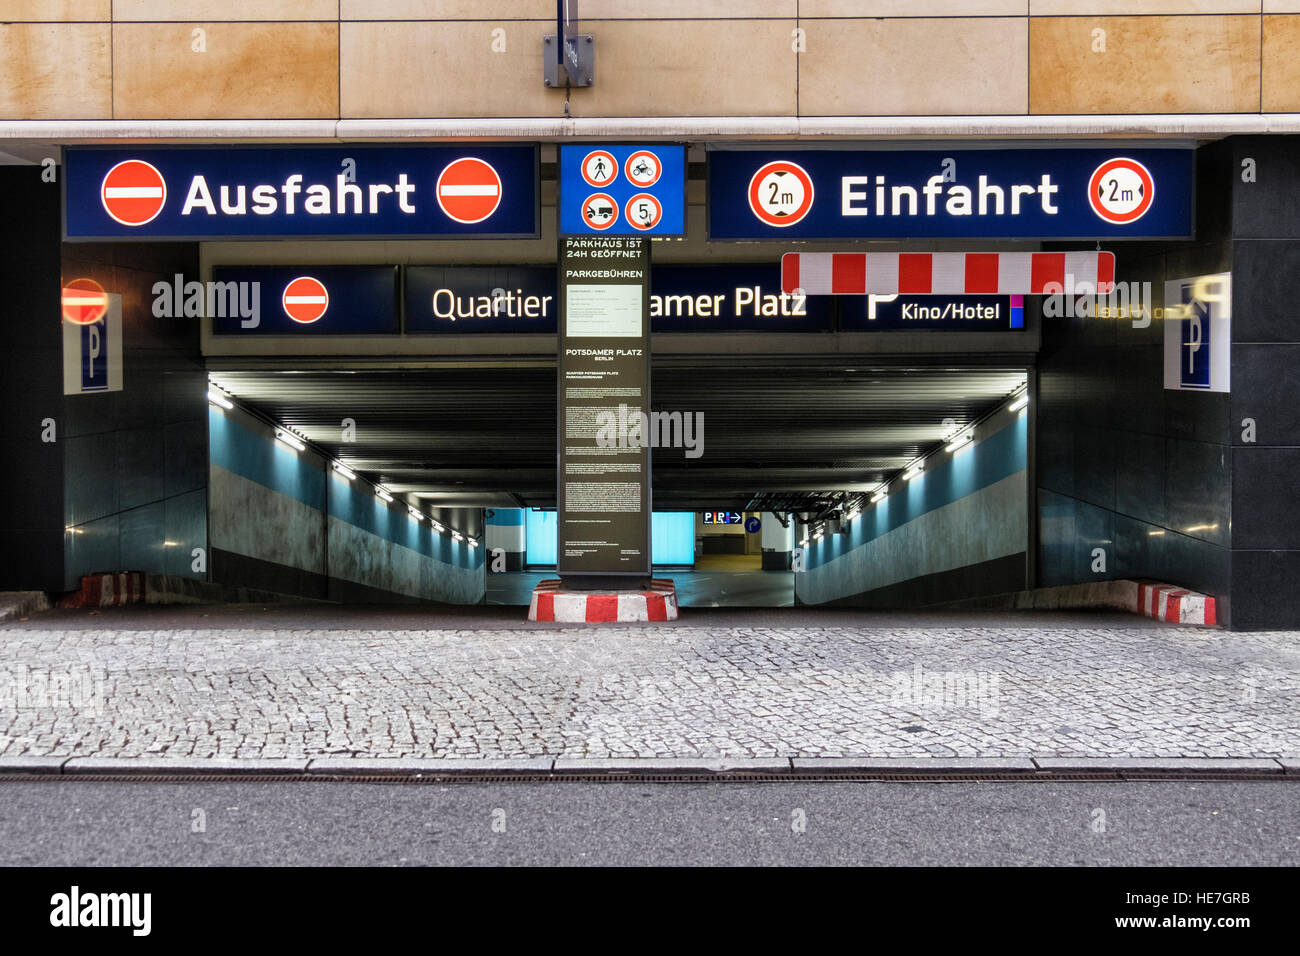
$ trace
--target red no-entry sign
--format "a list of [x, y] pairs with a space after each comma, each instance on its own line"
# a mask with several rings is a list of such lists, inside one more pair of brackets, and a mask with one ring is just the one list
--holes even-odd
[[471, 157], [457, 160], [446, 167], [439, 176], [436, 186], [437, 201], [445, 214], [456, 222], [472, 224], [484, 221], [494, 213], [500, 204], [502, 192], [502, 178], [491, 165], [483, 160]]
[[313, 277], [304, 276], [293, 279], [285, 288], [282, 297], [283, 308], [288, 317], [298, 323], [309, 324], [319, 320], [326, 312], [329, 302], [328, 290], [321, 281]]
[[72, 279], [63, 286], [61, 299], [62, 313], [64, 319], [74, 324], [87, 325], [97, 322], [107, 311], [108, 297], [103, 287], [96, 281], [86, 278]]
[[101, 186], [101, 200], [107, 214], [118, 223], [128, 226], [141, 226], [153, 220], [162, 210], [166, 200], [166, 183], [158, 169], [147, 162], [132, 159], [121, 162], [111, 168], [105, 176]]

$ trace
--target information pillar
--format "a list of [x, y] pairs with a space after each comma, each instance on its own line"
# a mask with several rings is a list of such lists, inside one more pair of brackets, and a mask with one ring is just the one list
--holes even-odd
[[649, 327], [649, 249], [645, 238], [585, 236], [560, 239], [557, 483], [558, 527], [557, 569], [567, 587], [647, 587], [651, 574], [651, 495], [649, 446], [650, 378]]

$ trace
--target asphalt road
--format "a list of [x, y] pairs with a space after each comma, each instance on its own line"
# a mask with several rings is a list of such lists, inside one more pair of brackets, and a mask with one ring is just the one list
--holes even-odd
[[62, 783], [0, 783], [0, 865], [584, 865], [953, 865], [1172, 866], [1293, 865], [1300, 856], [1300, 790], [1294, 782], [720, 783], [476, 783], [448, 784], [281, 783]]

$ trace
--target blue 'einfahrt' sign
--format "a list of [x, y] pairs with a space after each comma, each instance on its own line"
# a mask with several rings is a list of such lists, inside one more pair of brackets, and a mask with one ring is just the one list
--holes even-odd
[[1049, 239], [1187, 238], [1193, 235], [1194, 150], [1185, 147], [1131, 149], [1120, 145], [1085, 149], [951, 149], [927, 151], [859, 150], [713, 151], [708, 154], [708, 192], [709, 238], [717, 240], [791, 239], [934, 238], [940, 237]]

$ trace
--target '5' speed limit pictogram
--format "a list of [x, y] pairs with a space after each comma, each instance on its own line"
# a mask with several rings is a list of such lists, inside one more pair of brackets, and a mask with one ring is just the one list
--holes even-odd
[[662, 206], [658, 199], [648, 193], [640, 193], [630, 198], [625, 208], [625, 217], [631, 226], [639, 230], [646, 231], [654, 228], [660, 221], [663, 213]]

